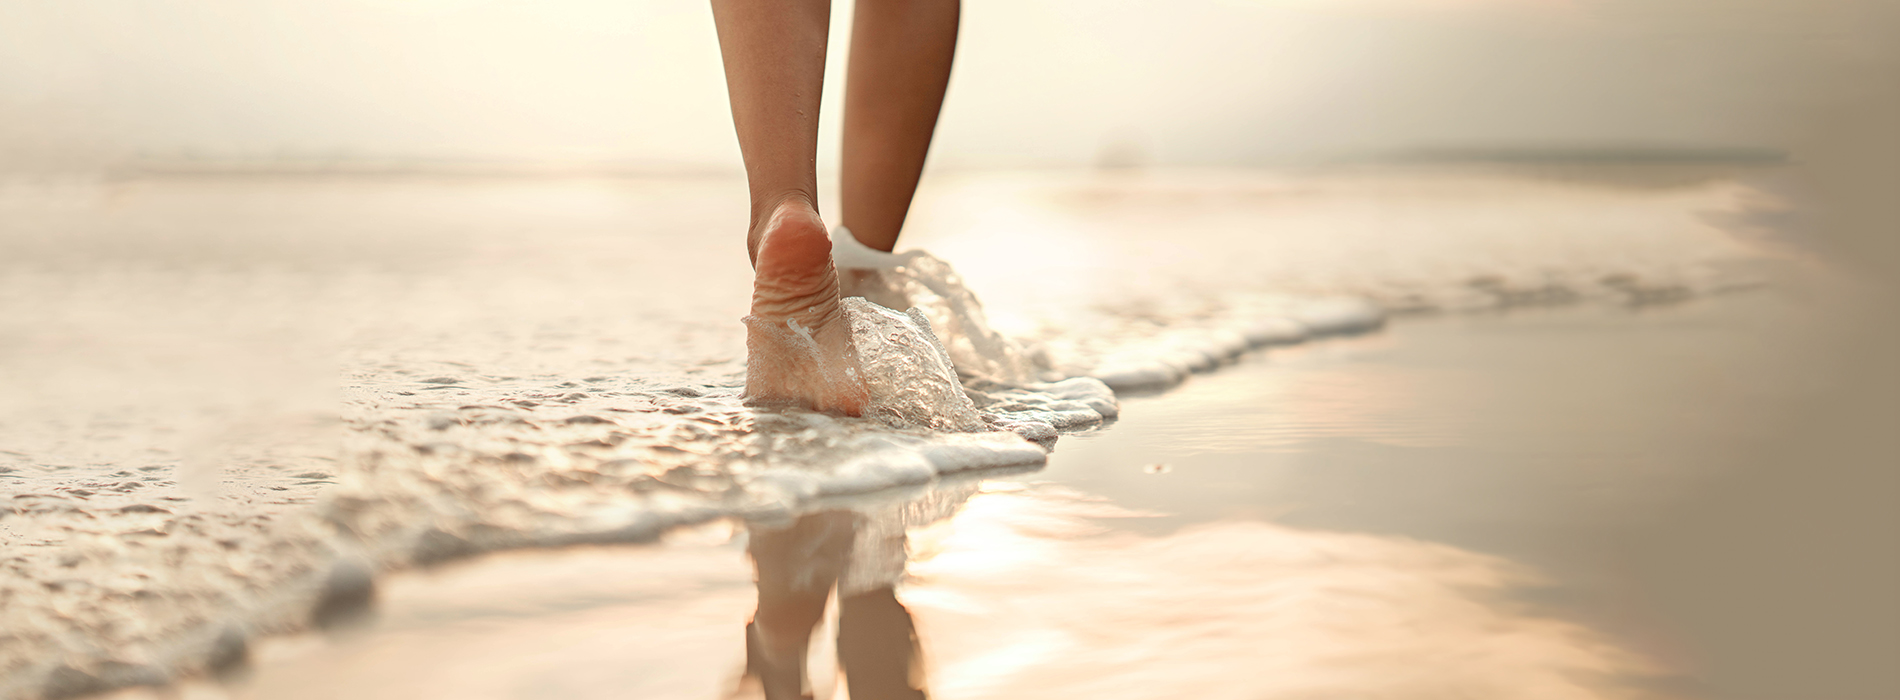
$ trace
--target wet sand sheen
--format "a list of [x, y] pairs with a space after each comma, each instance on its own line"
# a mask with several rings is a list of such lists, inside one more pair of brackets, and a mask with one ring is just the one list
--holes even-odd
[[[982, 445], [944, 445], [928, 464], [830, 473], [879, 461], [877, 449], [986, 439], [891, 433], [869, 424], [749, 411], [735, 405], [744, 265], [703, 231], [725, 227], [733, 181], [431, 181], [136, 181], [104, 184], [54, 208], [31, 194], [0, 200], [28, 230], [0, 278], [0, 317], [29, 343], [0, 346], [15, 394], [0, 397], [9, 446], [0, 477], [27, 490], [0, 533], [29, 546], [8, 551], [10, 605], [0, 622], [28, 633], [0, 643], [5, 692], [106, 687], [198, 672], [230, 644], [305, 628], [330, 564], [362, 556], [353, 571], [397, 570], [496, 549], [648, 540], [673, 524], [793, 506], [814, 495], [930, 478], [950, 463], [973, 467], [1020, 459], [962, 460]], [[1724, 289], [1750, 254], [1705, 224], [1700, 212], [1734, 204], [1740, 184], [1618, 193], [1497, 176], [1353, 173], [974, 176], [932, 195], [914, 243], [953, 258], [1007, 328], [1060, 370], [1118, 376], [1131, 387], [1169, 385], [1277, 332], [1253, 324], [1286, 312], [1287, 292], [1365, 294], [1405, 308], [1506, 308], [1559, 301], [1636, 307]], [[1106, 396], [1050, 390], [984, 398], [990, 406], [1071, 430], [1102, 419]], [[1299, 430], [1364, 431], [1349, 409], [1333, 416], [1313, 402]], [[253, 477], [279, 511], [219, 493], [218, 477]], [[1412, 427], [1382, 426], [1390, 436], [1429, 441], [1443, 428], [1422, 417]], [[226, 538], [199, 513], [223, 509], [251, 531]], [[1486, 213], [1500, 196], [1536, 205], [1502, 219]], [[1526, 240], [1523, 227], [1557, 221], [1575, 224]], [[326, 363], [340, 355], [344, 372], [340, 398]], [[112, 587], [69, 585], [69, 580], [111, 579]], [[290, 436], [286, 428], [307, 417], [312, 429]]]
[[[1257, 357], [1173, 393], [1134, 401], [1112, 429], [1066, 441], [1044, 471], [986, 479], [952, 519], [911, 531], [907, 578], [897, 591], [919, 629], [933, 698], [1118, 697], [1287, 697], [1328, 696], [1630, 698], [1696, 696], [1652, 623], [1632, 614], [1630, 581], [1617, 576], [1618, 534], [1697, 482], [1725, 448], [1720, 426], [1775, 419], [1772, 399], [1802, 390], [1792, 385], [1745, 388], [1754, 398], [1715, 420], [1685, 423], [1673, 402], [1695, 402], [1669, 383], [1692, 373], [1757, 373], [1778, 360], [1774, 352], [1745, 341], [1800, 323], [1798, 309], [1760, 295], [1641, 315], [1572, 310], [1493, 318], [1414, 320], [1382, 336]], [[319, 677], [326, 688], [309, 697], [413, 697], [422, 692], [463, 697], [721, 697], [743, 666], [742, 627], [752, 608], [751, 572], [729, 525], [714, 524], [659, 547], [509, 555], [394, 578], [384, 600], [382, 622], [363, 634], [272, 643], [240, 697], [301, 697]], [[1395, 432], [1424, 406], [1440, 416]], [[1314, 420], [1306, 395], [1334, 408]], [[1344, 377], [1359, 377], [1360, 392], [1336, 392]], [[1250, 436], [1233, 430], [1242, 420], [1264, 428]]]

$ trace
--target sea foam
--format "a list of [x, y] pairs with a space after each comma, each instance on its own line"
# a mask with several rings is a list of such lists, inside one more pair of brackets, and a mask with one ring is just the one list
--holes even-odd
[[1049, 378], [1027, 350], [989, 326], [981, 304], [949, 264], [919, 249], [897, 254], [873, 250], [856, 241], [847, 228], [839, 227], [832, 232], [834, 262], [838, 265], [842, 292], [891, 309], [915, 309], [928, 319], [961, 376], [1007, 384], [1024, 384]]
[[[249, 635], [298, 630], [358, 594], [376, 569], [426, 564], [496, 549], [651, 540], [669, 528], [710, 518], [795, 513], [826, 500], [940, 479], [949, 471], [1040, 464], [1046, 442], [1115, 416], [1115, 390], [1167, 387], [1252, 349], [1378, 326], [1385, 310], [1454, 312], [1582, 302], [1641, 308], [1758, 284], [1758, 253], [1718, 232], [1709, 219], [1754, 191], [1739, 184], [1625, 190], [1532, 180], [1415, 178], [1305, 177], [1183, 185], [1146, 170], [1140, 177], [1008, 182], [989, 176], [940, 182], [935, 210], [959, 212], [962, 250], [1012, 251], [983, 262], [1037, 260], [1020, 290], [991, 287], [998, 273], [965, 266], [973, 284], [1008, 295], [1012, 320], [1039, 316], [1045, 330], [1019, 344], [988, 327], [982, 306], [943, 261], [920, 252], [837, 258], [848, 293], [924, 314], [982, 422], [999, 430], [967, 432], [741, 406], [743, 327], [726, 320], [742, 307], [752, 272], [743, 265], [681, 264], [730, 254], [728, 238], [677, 234], [729, 223], [730, 185], [673, 180], [645, 187], [639, 206], [574, 206], [610, 196], [592, 185], [553, 179], [380, 182], [369, 188], [177, 178], [114, 189], [95, 206], [41, 211], [45, 196], [0, 198], [8, 223], [73, 229], [0, 257], [0, 329], [28, 340], [3, 348], [14, 371], [0, 406], [0, 475], [12, 497], [0, 593], [0, 698], [95, 691], [204, 671], [241, 656]], [[238, 386], [280, 401], [289, 347], [342, 361], [341, 410], [325, 400], [324, 436], [307, 455], [282, 441], [204, 458], [243, 499], [194, 496], [177, 485], [190, 431], [168, 432], [182, 415], [214, 415]], [[174, 355], [225, 364], [240, 356], [272, 357], [262, 381], [205, 381], [168, 363]], [[99, 264], [99, 251], [147, 249], [153, 224], [176, 234], [129, 266]], [[1138, 301], [1195, 299], [1208, 308], [1141, 313]], [[225, 332], [254, 327], [273, 344], [205, 343]], [[1039, 256], [1086, 250], [1097, 277]], [[1371, 304], [1246, 296], [1266, 292], [1365, 297]], [[1127, 288], [1124, 270], [1142, 265], [1148, 288]], [[205, 432], [199, 444], [230, 444], [229, 430]], [[1152, 256], [1165, 246], [1206, 256]], [[246, 401], [241, 422], [262, 422]]]
[[865, 414], [898, 426], [965, 432], [981, 430], [986, 427], [960, 383], [951, 357], [924, 314], [915, 306], [901, 313], [854, 296], [844, 300], [844, 309], [858, 357], [860, 378], [871, 398]]

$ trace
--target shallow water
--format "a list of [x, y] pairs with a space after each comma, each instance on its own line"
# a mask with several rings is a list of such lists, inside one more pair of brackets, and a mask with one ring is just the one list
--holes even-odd
[[[10, 496], [0, 659], [14, 681], [70, 690], [152, 681], [199, 670], [243, 641], [306, 628], [367, 574], [502, 549], [650, 540], [673, 526], [742, 513], [766, 520], [796, 517], [822, 498], [932, 480], [941, 472], [1042, 461], [1043, 449], [1005, 431], [956, 436], [804, 414], [753, 411], [737, 405], [747, 271], [733, 241], [707, 232], [741, 229], [742, 184], [731, 180], [196, 179], [7, 184], [1, 307], [5, 481]], [[1096, 374], [1124, 389], [1163, 388], [1227, 362], [1250, 345], [1291, 339], [1274, 319], [1305, 318], [1305, 329], [1365, 327], [1362, 305], [1308, 302], [1316, 295], [1370, 297], [1391, 308], [1469, 312], [1563, 303], [1603, 309], [1646, 308], [1760, 283], [1757, 254], [1720, 232], [1707, 215], [1743, 206], [1753, 189], [1724, 176], [1629, 190], [1489, 173], [1351, 172], [1320, 173], [1052, 174], [954, 177], [921, 202], [910, 242], [954, 263], [993, 321], [1059, 374]], [[1056, 428], [1085, 430], [1113, 409], [1088, 391], [1043, 387], [1012, 393], [993, 386], [973, 395], [981, 409]], [[1341, 390], [1364, 380], [1341, 377], [1293, 428], [1369, 430]], [[1376, 429], [1399, 443], [1440, 440], [1447, 429], [1417, 411]], [[1203, 431], [1192, 437], [1217, 445], [1235, 431]]]
[[[1167, 394], [1130, 400], [1112, 428], [1065, 439], [1044, 469], [1010, 475], [968, 476], [887, 497], [838, 500], [818, 510], [852, 514], [860, 529], [894, 522], [908, 531], [906, 564], [894, 590], [918, 636], [928, 690], [937, 698], [1124, 697], [1709, 697], [1696, 642], [1647, 596], [1640, 540], [1677, 504], [1730, 476], [1762, 426], [1785, 424], [1826, 378], [1782, 371], [1803, 349], [1768, 340], [1819, 323], [1802, 303], [1758, 293], [1640, 314], [1588, 308], [1410, 321], [1380, 335], [1257, 355]], [[743, 527], [723, 521], [676, 533], [663, 545], [507, 555], [394, 577], [383, 590], [380, 617], [368, 629], [277, 641], [259, 649], [252, 677], [228, 690], [236, 697], [728, 697], [745, 666], [744, 627], [756, 604]], [[814, 643], [814, 688], [846, 696], [826, 639], [840, 627], [833, 616]]]

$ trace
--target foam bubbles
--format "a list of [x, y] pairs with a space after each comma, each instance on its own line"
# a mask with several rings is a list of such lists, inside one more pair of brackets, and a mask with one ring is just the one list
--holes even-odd
[[1008, 384], [1019, 385], [1042, 380], [1047, 368], [1038, 366], [1031, 352], [989, 327], [981, 304], [949, 264], [919, 249], [897, 254], [876, 251], [862, 245], [844, 227], [832, 231], [833, 251], [843, 292], [889, 308], [917, 309], [930, 321], [960, 376]]
[[1377, 329], [1384, 324], [1386, 315], [1377, 305], [1365, 300], [1353, 298], [1326, 298], [1305, 303], [1293, 311], [1293, 317], [1314, 336], [1358, 333]]
[[964, 392], [951, 357], [924, 314], [914, 307], [903, 314], [857, 297], [844, 299], [844, 308], [858, 356], [862, 381], [871, 398], [864, 414], [897, 426], [910, 426], [960, 432], [982, 430], [986, 427], [970, 398]]
[[1203, 318], [1170, 326], [1145, 325], [1112, 333], [1118, 342], [1097, 342], [1070, 348], [1062, 365], [1067, 372], [1095, 377], [1116, 391], [1156, 391], [1179, 384], [1192, 374], [1211, 371], [1231, 362], [1251, 350], [1272, 346], [1295, 344], [1322, 337], [1376, 331], [1387, 321], [1386, 311], [1365, 299], [1342, 297], [1320, 298], [1266, 298], [1238, 299], [1219, 311], [1205, 314]]

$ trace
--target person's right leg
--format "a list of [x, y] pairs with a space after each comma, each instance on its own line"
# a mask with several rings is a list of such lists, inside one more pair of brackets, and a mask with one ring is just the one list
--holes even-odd
[[907, 216], [947, 88], [958, 33], [960, 0], [858, 0], [853, 20], [844, 121], [841, 197], [843, 223], [857, 240], [874, 249], [891, 252]]
[[755, 285], [748, 325], [747, 401], [754, 403], [795, 405], [857, 415], [867, 399], [855, 372], [857, 363], [842, 309], [828, 235], [816, 208], [815, 152], [829, 18], [829, 0], [712, 0], [736, 129], [746, 169], [752, 207], [747, 242], [755, 270]]

